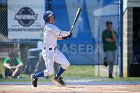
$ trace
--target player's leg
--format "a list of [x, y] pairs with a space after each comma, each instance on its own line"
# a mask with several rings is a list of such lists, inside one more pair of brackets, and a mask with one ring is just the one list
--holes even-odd
[[5, 67], [5, 78], [11, 78], [12, 76], [12, 70], [8, 68]]
[[53, 74], [54, 70], [53, 66], [54, 64], [54, 52], [49, 52], [43, 51], [42, 54], [43, 58], [45, 63], [46, 69], [39, 72], [35, 74], [33, 74], [31, 75], [32, 83], [34, 87], [37, 87], [37, 81], [39, 77], [48, 76]]
[[108, 77], [112, 77], [112, 68], [111, 70], [112, 66], [111, 64], [112, 62], [111, 63], [112, 57], [111, 59], [112, 55], [110, 51], [106, 51], [105, 53], [106, 59], [106, 61], [109, 66], [108, 73], [109, 73]]
[[109, 78], [113, 78], [113, 72], [115, 60], [116, 52], [115, 51], [111, 51], [110, 55], [111, 53], [111, 57], [109, 67]]
[[[46, 69], [45, 63], [43, 57], [42, 58], [42, 53], [40, 53], [39, 57], [39, 61], [37, 63], [34, 73], [38, 73], [45, 69]], [[48, 76], [45, 76], [46, 79], [48, 79]]]
[[112, 76], [113, 70], [113, 61], [110, 61], [109, 64], [109, 78], [113, 78], [113, 74]]
[[60, 69], [59, 69], [54, 78], [54, 81], [58, 82], [60, 85], [65, 85], [64, 81], [62, 80], [61, 76], [64, 72], [70, 65], [70, 64], [66, 57], [58, 50], [55, 51], [57, 51], [57, 55], [55, 57], [55, 62], [61, 65]]
[[[37, 82], [39, 77], [48, 76], [53, 74], [54, 70], [53, 65], [54, 61], [51, 62], [47, 60], [45, 60], [45, 64], [46, 63], [49, 62], [48, 63], [48, 64], [46, 64], [47, 67], [46, 69], [39, 72], [35, 74], [33, 74], [31, 75], [32, 83], [34, 87], [37, 87]], [[50, 65], [49, 63], [51, 63]]]
[[20, 67], [19, 67], [15, 69], [14, 69], [12, 74], [12, 78], [17, 78], [17, 76], [19, 76], [20, 71]]
[[113, 78], [113, 72], [114, 60], [115, 62], [114, 57], [114, 52], [112, 51], [107, 51], [107, 59], [109, 66], [109, 78]]
[[66, 70], [67, 70], [70, 65], [69, 61], [67, 59], [64, 55], [64, 54], [59, 51], [60, 50], [55, 50], [57, 51], [57, 56], [55, 56], [55, 62], [61, 65], [61, 66], [56, 75], [56, 77], [60, 77], [62, 73]]

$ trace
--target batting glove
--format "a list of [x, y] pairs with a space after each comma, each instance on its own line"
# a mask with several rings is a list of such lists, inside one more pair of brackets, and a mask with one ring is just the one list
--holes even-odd
[[70, 39], [72, 35], [72, 33], [69, 33], [71, 34], [65, 37], [62, 37], [62, 39]]

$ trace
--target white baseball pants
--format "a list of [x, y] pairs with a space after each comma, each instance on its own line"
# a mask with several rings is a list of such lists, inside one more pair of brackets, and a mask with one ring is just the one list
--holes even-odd
[[50, 50], [48, 49], [43, 49], [42, 51], [42, 55], [45, 62], [46, 70], [44, 70], [44, 76], [48, 76], [53, 74], [54, 72], [54, 62], [58, 63], [59, 64], [60, 64], [63, 69], [67, 69], [70, 65], [69, 61], [67, 59], [64, 55], [65, 54], [61, 53], [57, 48], [55, 49]]

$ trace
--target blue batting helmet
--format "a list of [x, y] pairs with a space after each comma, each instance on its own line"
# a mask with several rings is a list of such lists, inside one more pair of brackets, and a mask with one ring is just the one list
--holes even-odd
[[43, 16], [44, 21], [47, 23], [49, 22], [49, 17], [53, 15], [54, 16], [55, 15], [52, 11], [48, 10], [50, 11], [46, 11]]

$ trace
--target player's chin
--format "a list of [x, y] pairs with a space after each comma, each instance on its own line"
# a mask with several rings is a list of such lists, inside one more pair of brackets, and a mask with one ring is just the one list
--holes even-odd
[[56, 23], [54, 22], [56, 21], [53, 21], [49, 23], [53, 24]]
[[52, 22], [55, 23], [55, 20]]

